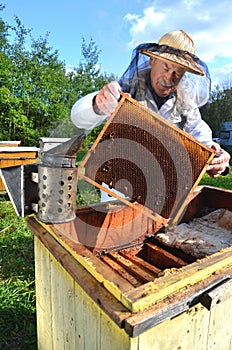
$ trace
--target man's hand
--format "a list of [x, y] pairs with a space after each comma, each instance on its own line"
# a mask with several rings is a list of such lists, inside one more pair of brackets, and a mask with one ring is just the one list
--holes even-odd
[[94, 99], [93, 106], [95, 113], [102, 115], [107, 115], [109, 116], [114, 111], [118, 104], [118, 101], [120, 97], [120, 93], [121, 89], [120, 85], [115, 81], [113, 81], [104, 86], [98, 93], [95, 97]]
[[211, 148], [215, 151], [216, 151], [216, 155], [208, 167], [207, 170], [208, 175], [214, 178], [218, 177], [220, 175], [225, 175], [225, 173], [229, 167], [229, 163], [230, 157], [229, 153], [222, 149], [221, 148], [219, 144], [215, 143]]

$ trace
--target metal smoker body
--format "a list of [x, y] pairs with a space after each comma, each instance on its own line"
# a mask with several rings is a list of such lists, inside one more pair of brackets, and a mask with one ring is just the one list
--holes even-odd
[[68, 222], [75, 219], [77, 181], [76, 154], [85, 138], [85, 134], [82, 134], [45, 152], [41, 152], [41, 162], [38, 166], [38, 211], [37, 216], [39, 220], [48, 223], [61, 223]]

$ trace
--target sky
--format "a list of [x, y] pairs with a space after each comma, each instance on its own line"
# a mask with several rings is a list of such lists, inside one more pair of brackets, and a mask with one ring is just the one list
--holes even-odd
[[11, 25], [15, 23], [14, 17], [18, 16], [25, 28], [31, 29], [33, 38], [44, 37], [49, 32], [48, 41], [50, 46], [58, 51], [60, 60], [64, 61], [69, 68], [77, 67], [80, 62], [82, 39], [83, 37], [88, 44], [92, 38], [100, 51], [99, 60], [103, 72], [109, 74], [114, 73], [119, 78], [128, 66], [133, 48], [142, 42], [158, 42], [159, 38], [166, 32], [180, 29], [184, 29], [194, 40], [197, 48], [197, 56], [207, 63], [212, 79], [212, 86], [219, 84], [231, 85], [232, 79], [232, 0], [211, 1], [189, 0], [106, 0], [0, 0], [0, 3], [4, 4], [5, 8], [0, 14], [4, 21]]

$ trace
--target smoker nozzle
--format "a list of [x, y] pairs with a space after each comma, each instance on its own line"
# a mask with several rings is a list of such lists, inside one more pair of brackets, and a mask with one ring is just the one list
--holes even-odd
[[45, 166], [51, 167], [68, 168], [72, 168], [76, 167], [76, 155], [86, 137], [86, 133], [82, 133], [82, 134], [71, 139], [45, 152], [41, 152], [41, 163]]

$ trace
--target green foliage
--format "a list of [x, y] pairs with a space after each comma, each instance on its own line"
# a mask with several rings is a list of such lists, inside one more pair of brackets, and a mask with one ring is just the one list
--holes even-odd
[[102, 125], [100, 125], [96, 127], [88, 134], [84, 143], [83, 144], [84, 149], [86, 149], [90, 147], [94, 142], [102, 129], [104, 125], [103, 123]]
[[93, 186], [89, 184], [83, 180], [79, 178], [78, 180], [77, 195], [77, 202], [76, 200], [77, 206], [84, 206], [89, 204], [98, 203], [100, 202], [100, 190]]
[[232, 91], [231, 87], [222, 89], [218, 86], [217, 87], [211, 94], [211, 100], [207, 111], [203, 117], [203, 118], [208, 124], [211, 128], [213, 132], [213, 136], [215, 137], [219, 137], [219, 134], [221, 125], [224, 121], [228, 121], [232, 120]]
[[14, 40], [12, 44], [7, 44], [2, 43], [4, 49], [1, 53], [0, 60], [1, 81], [0, 86], [0, 120], [1, 124], [0, 139], [5, 140], [19, 139], [22, 144], [32, 145], [37, 144], [38, 137], [46, 135], [47, 130], [55, 120], [67, 117], [69, 110], [69, 106], [67, 102], [69, 98], [69, 80], [65, 74], [65, 65], [59, 61], [57, 52], [52, 50], [48, 45], [47, 37], [35, 40], [31, 37], [31, 48], [29, 52], [26, 47], [30, 31], [25, 29], [19, 19], [16, 16], [16, 23], [15, 27], [3, 27], [2, 32], [2, 36], [6, 42], [9, 31], [14, 34]]
[[91, 38], [89, 43], [86, 43], [86, 39], [82, 38], [82, 54], [83, 58], [80, 63], [78, 67], [74, 69], [74, 71], [72, 74], [73, 87], [76, 92], [76, 100], [94, 91], [101, 89], [105, 84], [111, 80], [113, 80], [112, 76], [107, 77], [106, 75], [101, 73], [101, 68], [98, 62], [99, 60], [99, 56], [100, 52], [92, 38]]
[[[81, 97], [95, 90], [100, 89], [107, 81], [114, 79], [101, 73], [100, 65], [98, 63], [100, 52], [92, 39], [88, 45], [83, 38], [82, 49], [82, 59], [79, 65], [71, 72], [67, 74], [65, 63], [59, 60], [58, 52], [49, 46], [48, 35], [43, 38], [34, 39], [31, 34], [31, 30], [25, 29], [18, 17], [15, 17], [15, 26], [10, 26], [0, 19], [0, 44], [1, 48], [0, 57], [0, 121], [1, 125], [0, 136], [0, 140], [20, 140], [22, 145], [33, 146], [38, 144], [38, 137], [72, 137], [78, 132], [70, 120], [70, 110], [75, 101]], [[4, 10], [2, 5], [0, 10]]]

